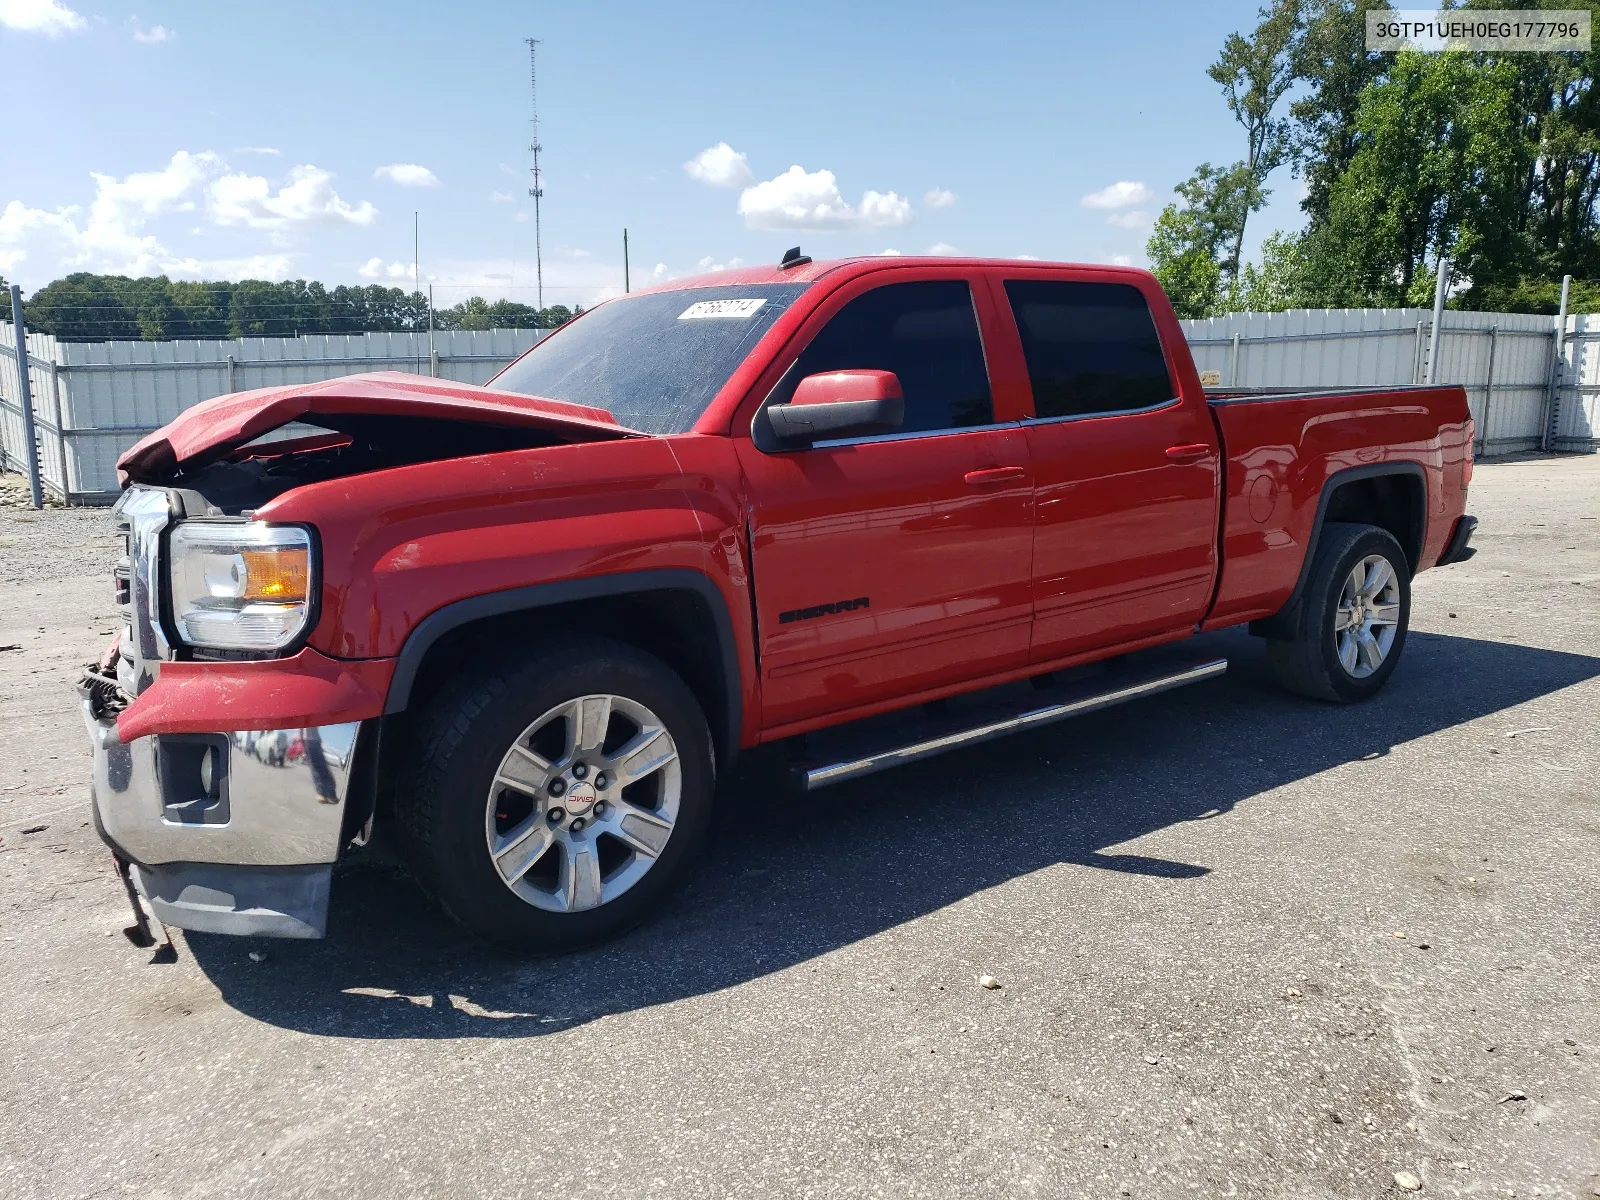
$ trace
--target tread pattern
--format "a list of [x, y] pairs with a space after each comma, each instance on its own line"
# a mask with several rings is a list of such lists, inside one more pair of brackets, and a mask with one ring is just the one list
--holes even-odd
[[1338, 567], [1359, 542], [1376, 534], [1392, 544], [1391, 560], [1398, 571], [1408, 571], [1408, 562], [1391, 535], [1375, 525], [1344, 522], [1328, 522], [1323, 526], [1313, 567], [1295, 619], [1293, 638], [1267, 641], [1267, 658], [1276, 678], [1288, 690], [1307, 697], [1341, 704], [1364, 696], [1353, 695], [1337, 686], [1330, 669], [1325, 644], [1330, 616], [1328, 607], [1335, 603], [1343, 581]]
[[[468, 667], [440, 691], [417, 717], [412, 747], [395, 791], [394, 817], [398, 848], [421, 887], [458, 923], [481, 936], [510, 945], [538, 949], [526, 935], [493, 930], [468, 915], [482, 906], [461, 890], [451, 844], [458, 840], [453, 829], [447, 838], [445, 822], [461, 820], [454, 801], [463, 771], [470, 771], [479, 749], [465, 746], [481, 722], [524, 704], [530, 678], [540, 681], [592, 667], [625, 672], [680, 693], [678, 704], [689, 711], [697, 728], [682, 746], [699, 739], [707, 791], [700, 818], [680, 821], [681, 854], [693, 845], [704, 825], [715, 768], [710, 733], [691, 691], [662, 663], [631, 645], [598, 636], [565, 635], [534, 645], [501, 662]], [[634, 908], [626, 896], [579, 918], [561, 918], [575, 925], [608, 924], [600, 913]], [[552, 949], [597, 939], [576, 931], [569, 943], [561, 935], [539, 939]], [[450, 901], [453, 893], [461, 896], [466, 907], [460, 910]], [[648, 877], [633, 889], [646, 893]]]

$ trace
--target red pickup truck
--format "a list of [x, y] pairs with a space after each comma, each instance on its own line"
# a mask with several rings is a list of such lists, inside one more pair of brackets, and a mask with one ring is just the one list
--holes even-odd
[[82, 684], [84, 716], [95, 746], [94, 811], [148, 935], [136, 888], [161, 922], [216, 932], [319, 937], [336, 857], [386, 823], [429, 891], [470, 931], [511, 946], [560, 949], [605, 936], [648, 916], [706, 828], [717, 782], [741, 748], [788, 739], [799, 786], [811, 788], [1216, 675], [1227, 666], [1176, 644], [1198, 632], [1249, 623], [1289, 689], [1328, 702], [1357, 702], [1381, 689], [1403, 652], [1414, 573], [1469, 555], [1473, 425], [1460, 387], [1207, 396], [1158, 282], [1141, 270], [1000, 260], [870, 258], [816, 263], [792, 250], [780, 265], [686, 279], [603, 303], [543, 340], [483, 387], [384, 373], [228, 395], [198, 405], [124, 454], [119, 516], [128, 547], [114, 574], [126, 626]]

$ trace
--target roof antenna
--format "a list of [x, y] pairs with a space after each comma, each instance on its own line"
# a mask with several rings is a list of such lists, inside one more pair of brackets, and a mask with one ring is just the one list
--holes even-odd
[[799, 246], [795, 246], [785, 252], [779, 266], [780, 271], [805, 265], [813, 261], [811, 257], [803, 254]]

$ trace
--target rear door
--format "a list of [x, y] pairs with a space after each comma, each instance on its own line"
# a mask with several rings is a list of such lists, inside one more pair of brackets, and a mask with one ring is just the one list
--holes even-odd
[[1034, 411], [1024, 426], [1036, 482], [1033, 584], [1035, 611], [1032, 659], [1040, 662], [1127, 642], [1186, 632], [1201, 619], [1209, 603], [1217, 568], [1218, 440], [1203, 399], [1181, 400], [1144, 291], [1129, 281], [1050, 272], [997, 277], [998, 298], [1012, 315], [1030, 383]]
[[782, 402], [805, 375], [854, 367], [895, 371], [904, 392], [906, 420], [898, 432], [823, 442], [806, 449], [784, 450], [765, 440], [761, 416], [736, 444], [749, 489], [752, 559], [763, 692], [763, 723], [770, 734], [821, 717], [896, 700], [1025, 663], [1030, 635], [1031, 478], [1018, 407], [996, 409], [976, 300], [989, 297], [979, 272], [919, 270], [872, 274], [846, 285], [819, 310], [797, 336], [768, 404]]

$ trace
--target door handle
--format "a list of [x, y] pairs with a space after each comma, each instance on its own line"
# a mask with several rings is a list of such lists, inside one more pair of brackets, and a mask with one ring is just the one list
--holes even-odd
[[1205, 443], [1198, 443], [1170, 446], [1165, 452], [1167, 458], [1175, 462], [1184, 463], [1195, 461], [1207, 455], [1211, 449], [1210, 445]]
[[1021, 466], [1004, 466], [970, 471], [964, 475], [964, 482], [971, 486], [989, 486], [1023, 479], [1026, 475], [1026, 469]]

